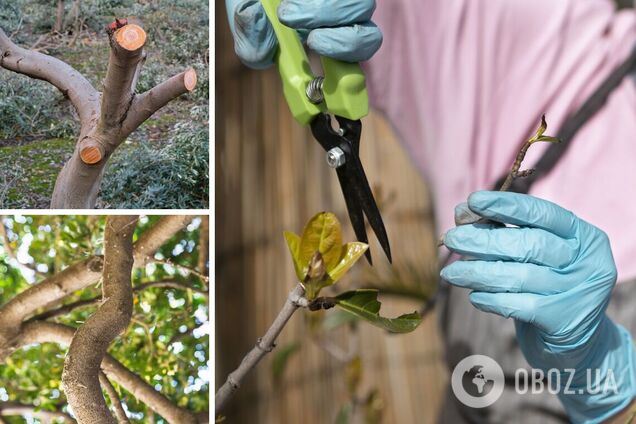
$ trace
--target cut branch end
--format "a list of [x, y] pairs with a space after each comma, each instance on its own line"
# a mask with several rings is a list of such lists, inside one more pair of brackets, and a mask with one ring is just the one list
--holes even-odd
[[128, 24], [118, 29], [115, 33], [115, 40], [119, 46], [129, 51], [135, 51], [143, 47], [145, 43], [146, 39], [146, 34], [144, 30], [139, 26], [135, 24]]
[[101, 161], [102, 157], [103, 157], [103, 153], [100, 147], [94, 144], [90, 144], [81, 148], [80, 155], [83, 162], [89, 165], [94, 165]]
[[184, 78], [184, 84], [186, 89], [190, 92], [194, 89], [197, 83], [197, 76], [196, 71], [192, 68], [190, 68], [185, 71]]

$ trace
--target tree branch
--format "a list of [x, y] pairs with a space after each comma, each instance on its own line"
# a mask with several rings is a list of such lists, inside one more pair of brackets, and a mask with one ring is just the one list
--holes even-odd
[[[126, 136], [119, 135], [121, 124], [126, 117], [134, 96], [133, 83], [137, 76], [137, 70], [143, 58], [143, 49], [146, 39], [146, 33], [140, 26], [133, 24], [127, 24], [119, 28], [109, 30], [108, 34], [111, 47], [109, 62], [103, 88], [100, 118], [96, 127], [80, 141], [80, 156], [83, 162], [90, 165], [100, 162], [104, 157], [112, 152]], [[120, 21], [116, 20], [115, 26], [119, 25]]]
[[97, 424], [117, 424], [107, 407], [98, 380], [100, 365], [111, 342], [126, 330], [131, 318], [133, 305], [132, 300], [131, 274], [133, 262], [133, 249], [132, 238], [138, 217], [134, 216], [109, 216], [107, 219], [104, 240], [105, 255], [103, 277], [103, 294], [104, 302], [90, 318], [76, 331], [65, 359], [62, 380], [67, 399], [79, 421]]
[[119, 424], [131, 424], [122, 406], [121, 401], [115, 389], [103, 371], [99, 371], [99, 379], [103, 388], [106, 392], [114, 409], [115, 415]]
[[[147, 405], [155, 412], [163, 417], [171, 424], [197, 424], [197, 420], [193, 413], [174, 404], [142, 379], [111, 356], [107, 354], [101, 364], [101, 368], [108, 377], [114, 381], [140, 401]], [[71, 327], [60, 324], [43, 321], [35, 321], [24, 324], [19, 341], [19, 348], [30, 344], [39, 343], [57, 343], [63, 345], [69, 345], [72, 341], [75, 330]]]
[[154, 253], [177, 233], [193, 220], [193, 216], [184, 215], [163, 216], [155, 225], [144, 232], [139, 238], [135, 244], [134, 257], [134, 267], [143, 267], [148, 263], [153, 261]]
[[96, 122], [99, 112], [99, 94], [85, 77], [65, 62], [41, 53], [24, 49], [14, 44], [0, 27], [0, 66], [8, 70], [34, 78], [44, 80], [50, 83], [60, 90], [70, 100], [77, 112], [83, 128], [91, 122]]
[[[99, 256], [93, 256], [83, 261], [75, 264], [31, 287], [13, 298], [7, 303], [0, 307], [0, 320], [3, 324], [0, 328], [0, 360], [10, 352], [10, 340], [18, 334], [23, 321], [41, 308], [49, 308], [59, 304], [65, 298], [74, 292], [96, 283], [102, 275], [103, 263], [103, 258]], [[154, 253], [192, 220], [192, 216], [164, 216], [156, 224], [143, 233], [135, 244], [133, 253], [136, 267], [142, 267], [151, 260]]]
[[228, 375], [226, 382], [219, 388], [215, 395], [215, 411], [217, 415], [223, 408], [232, 395], [238, 390], [243, 379], [262, 359], [265, 355], [274, 349], [276, 339], [296, 310], [300, 307], [306, 307], [309, 301], [304, 297], [305, 291], [304, 286], [299, 283], [289, 294], [286, 301], [278, 315], [263, 337], [258, 340], [255, 346], [243, 359], [238, 368]]
[[201, 225], [199, 231], [199, 240], [198, 253], [197, 268], [199, 272], [206, 276], [210, 275], [209, 274], [209, 217], [206, 215], [201, 217]]
[[163, 107], [168, 103], [183, 94], [190, 92], [195, 88], [197, 81], [196, 71], [192, 68], [189, 68], [184, 71], [172, 77], [140, 95], [135, 97], [129, 112], [126, 118], [123, 122], [122, 132], [127, 136], [131, 133], [157, 111]]
[[[99, 297], [95, 297], [93, 298], [81, 300], [64, 305], [58, 308], [46, 311], [29, 319], [29, 321], [45, 320], [65, 315], [76, 309], [80, 308], [93, 306], [99, 304], [103, 298]], [[207, 291], [192, 286], [186, 283], [174, 280], [160, 280], [158, 281], [149, 282], [133, 287], [133, 292], [138, 292], [150, 288], [170, 288], [182, 290], [190, 290], [208, 297], [209, 295]]]
[[29, 405], [16, 402], [7, 401], [5, 402], [0, 402], [0, 416], [20, 416], [29, 415], [35, 418], [46, 420], [58, 419], [61, 418], [70, 423], [76, 424], [76, 421], [67, 413], [60, 411], [52, 411], [40, 409], [33, 405]]
[[96, 281], [100, 278], [104, 260], [98, 256], [94, 256], [71, 266], [39, 283], [15, 296], [7, 303], [0, 308], [0, 320], [3, 324], [0, 328], [0, 359], [10, 352], [10, 342], [19, 332], [23, 320], [40, 308], [46, 307], [82, 288]]

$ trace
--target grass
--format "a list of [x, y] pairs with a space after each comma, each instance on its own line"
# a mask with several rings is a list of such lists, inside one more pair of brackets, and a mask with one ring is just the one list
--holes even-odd
[[20, 145], [0, 148], [0, 156], [5, 165], [0, 175], [0, 208], [48, 208], [56, 177], [64, 164], [72, 154], [75, 142], [73, 139], [62, 139], [58, 138], [35, 141]]

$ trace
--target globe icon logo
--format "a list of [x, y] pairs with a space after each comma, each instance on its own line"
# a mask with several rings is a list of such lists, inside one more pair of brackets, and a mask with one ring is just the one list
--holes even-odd
[[503, 392], [504, 386], [504, 376], [503, 371], [499, 364], [490, 357], [483, 355], [472, 355], [459, 362], [453, 371], [451, 378], [451, 386], [454, 393], [458, 400], [467, 406], [475, 408], [482, 408], [491, 405], [500, 397]]

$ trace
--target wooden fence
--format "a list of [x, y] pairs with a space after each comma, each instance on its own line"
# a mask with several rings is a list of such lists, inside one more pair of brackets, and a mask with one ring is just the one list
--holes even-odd
[[[318, 211], [327, 210], [336, 212], [346, 230], [345, 240], [353, 240], [344, 204], [334, 171], [326, 166], [323, 152], [307, 130], [293, 121], [281, 92], [277, 70], [251, 71], [240, 64], [234, 54], [224, 10], [219, 8], [216, 15], [216, 268], [216, 388], [271, 323], [295, 283], [293, 269], [282, 234], [284, 230], [300, 232], [305, 221]], [[292, 319], [279, 340], [279, 349], [294, 341], [302, 341], [300, 351], [291, 358], [279, 384], [274, 384], [272, 376], [272, 354], [268, 356], [247, 379], [225, 411], [228, 423], [333, 423], [339, 407], [347, 397], [342, 365], [306, 337], [308, 322], [305, 312], [299, 312]], [[392, 245], [395, 269], [401, 270], [407, 288], [418, 286], [435, 273], [436, 253], [430, 201], [426, 187], [388, 125], [377, 113], [363, 121], [361, 157], [382, 209]], [[434, 423], [446, 388], [448, 373], [441, 361], [443, 353], [434, 313], [412, 334], [392, 336], [366, 324], [359, 325], [360, 350], [364, 369], [363, 389], [378, 388], [382, 397], [384, 423]], [[365, 264], [356, 267], [354, 273], [338, 285], [339, 290], [368, 282], [390, 272], [378, 244], [371, 245], [378, 271], [373, 271]], [[383, 296], [383, 313], [390, 316], [413, 311], [420, 303], [394, 296]], [[336, 333], [334, 341], [344, 346], [349, 335], [343, 330]]]

